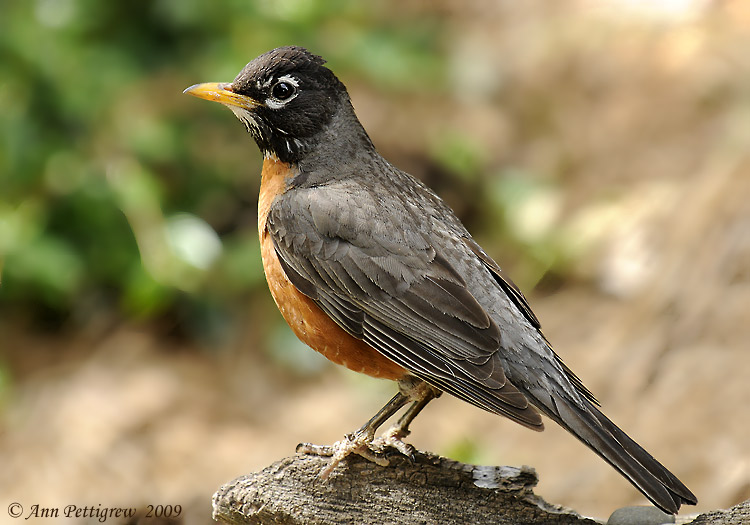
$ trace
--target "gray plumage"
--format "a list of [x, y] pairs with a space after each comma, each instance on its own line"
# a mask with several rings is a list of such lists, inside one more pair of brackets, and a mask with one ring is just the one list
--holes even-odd
[[425, 382], [492, 413], [503, 415], [533, 430], [544, 429], [540, 412], [559, 424], [600, 455], [664, 511], [675, 513], [683, 503], [696, 504], [696, 498], [678, 479], [602, 414], [594, 397], [552, 349], [523, 294], [481, 248], [443, 201], [416, 179], [392, 166], [378, 154], [356, 116], [344, 87], [319, 58], [298, 47], [286, 47], [266, 53], [249, 64], [233, 82], [234, 91], [261, 103], [272, 95], [262, 86], [273, 86], [278, 79], [292, 77], [298, 89], [286, 105], [277, 101], [239, 115], [264, 152], [294, 166], [298, 173], [272, 203], [266, 225], [282, 267], [291, 282], [348, 333], [366, 343]]

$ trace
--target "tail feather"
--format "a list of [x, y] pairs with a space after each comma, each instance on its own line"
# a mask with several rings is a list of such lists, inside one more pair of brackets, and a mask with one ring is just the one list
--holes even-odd
[[648, 469], [651, 474], [655, 477], [671, 492], [682, 500], [677, 502], [678, 506], [682, 503], [694, 505], [697, 504], [697, 498], [677, 477], [659, 462], [603, 414], [599, 410], [595, 409], [591, 412], [602, 425], [623, 447], [631, 456]]
[[622, 474], [653, 503], [665, 512], [673, 514], [677, 512], [682, 504], [697, 504], [697, 498], [682, 482], [596, 408], [593, 404], [585, 402], [585, 408], [559, 398], [554, 400], [557, 414], [548, 414]]

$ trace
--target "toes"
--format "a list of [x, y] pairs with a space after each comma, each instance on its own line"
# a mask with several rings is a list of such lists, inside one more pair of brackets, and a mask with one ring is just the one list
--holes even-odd
[[299, 443], [296, 448], [296, 452], [306, 454], [327, 457], [333, 456], [335, 452], [334, 447], [330, 446], [317, 445], [309, 443]]
[[375, 441], [378, 447], [395, 449], [397, 452], [413, 461], [415, 458], [416, 448], [409, 444], [391, 436], [383, 436]]
[[324, 481], [328, 479], [333, 471], [336, 467], [340, 461], [331, 460], [326, 467], [322, 469], [318, 475], [318, 478]]
[[398, 450], [402, 454], [414, 462], [416, 452], [416, 448], [411, 445], [400, 440], [396, 439], [387, 442], [388, 445]]
[[388, 459], [370, 449], [369, 447], [365, 446], [351, 451], [378, 465], [382, 467], [387, 467], [390, 463]]
[[329, 446], [316, 445], [309, 443], [301, 443], [297, 445], [295, 452], [332, 458], [318, 476], [323, 480], [328, 479], [337, 466], [349, 455], [354, 453], [382, 467], [387, 467], [390, 463], [381, 450], [388, 447], [396, 449], [399, 453], [413, 460], [415, 456], [415, 448], [401, 440], [402, 434], [400, 429], [394, 427], [382, 437], [374, 440], [371, 432], [361, 430], [347, 435], [344, 439]]

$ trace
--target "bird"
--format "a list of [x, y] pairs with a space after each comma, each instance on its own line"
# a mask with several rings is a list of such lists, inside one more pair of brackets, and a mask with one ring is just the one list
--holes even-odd
[[326, 478], [345, 457], [354, 452], [382, 465], [389, 463], [373, 446], [377, 429], [406, 405], [410, 405], [382, 439], [407, 455], [412, 448], [404, 442], [411, 422], [429, 402], [445, 392], [489, 412], [504, 416], [536, 432], [544, 429], [543, 415], [560, 425], [606, 461], [661, 510], [674, 515], [683, 504], [696, 505], [697, 497], [674, 475], [604, 415], [596, 398], [554, 351], [523, 293], [475, 240], [447, 204], [419, 180], [392, 165], [380, 155], [357, 116], [346, 88], [322, 58], [299, 46], [285, 46], [268, 51], [249, 62], [232, 82], [195, 84], [183, 92], [225, 105], [245, 126], [263, 155], [258, 210], [258, 229], [264, 273], [273, 299], [286, 322], [299, 339], [333, 362], [370, 376], [398, 381], [398, 391], [390, 401], [362, 427], [330, 447], [301, 444], [298, 451], [332, 456], [322, 476]]

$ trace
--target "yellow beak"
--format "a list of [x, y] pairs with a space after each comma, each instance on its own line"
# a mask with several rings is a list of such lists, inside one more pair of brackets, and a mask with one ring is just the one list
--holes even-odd
[[249, 110], [261, 104], [249, 97], [235, 93], [232, 89], [232, 83], [203, 83], [194, 85], [184, 90], [185, 93], [204, 99], [217, 102], [229, 106], [233, 106]]

